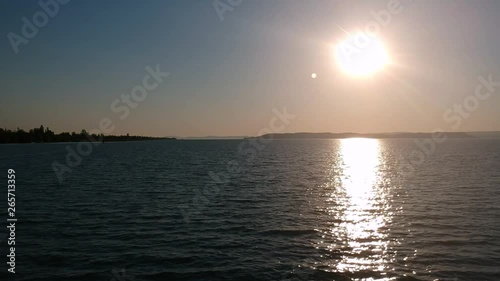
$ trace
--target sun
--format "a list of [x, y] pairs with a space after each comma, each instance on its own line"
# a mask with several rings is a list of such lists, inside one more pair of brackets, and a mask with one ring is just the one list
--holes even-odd
[[373, 74], [378, 71], [382, 70], [389, 62], [389, 58], [386, 50], [383, 44], [378, 38], [369, 36], [364, 34], [356, 34], [342, 41], [342, 42], [335, 46], [335, 57], [337, 64], [341, 69], [341, 70], [350, 75], [358, 77], [365, 77]]

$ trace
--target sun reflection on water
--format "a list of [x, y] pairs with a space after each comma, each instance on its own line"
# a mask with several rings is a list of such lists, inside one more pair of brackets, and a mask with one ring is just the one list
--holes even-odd
[[330, 243], [327, 247], [329, 251], [340, 254], [339, 259], [330, 263], [329, 267], [338, 272], [352, 273], [369, 272], [381, 277], [375, 280], [390, 280], [383, 278], [388, 270], [388, 264], [389, 258], [387, 254], [389, 243], [387, 236], [386, 225], [390, 220], [390, 214], [387, 209], [388, 204], [382, 184], [384, 176], [380, 168], [383, 163], [380, 141], [375, 139], [342, 139], [340, 143], [339, 151], [336, 161], [331, 191], [328, 199], [329, 203], [328, 212], [334, 222], [326, 235], [334, 239], [335, 243]]

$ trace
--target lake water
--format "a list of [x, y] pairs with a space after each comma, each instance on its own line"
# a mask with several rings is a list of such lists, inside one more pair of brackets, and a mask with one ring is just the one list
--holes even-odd
[[[16, 170], [16, 279], [12, 279], [5, 263], [0, 276], [1, 280], [71, 280], [115, 281], [134, 280], [455, 280], [500, 280], [500, 139], [449, 139], [428, 155], [420, 153], [414, 139], [377, 140], [367, 139], [345, 139], [341, 140], [277, 140], [264, 144], [256, 144], [258, 151], [247, 141], [238, 140], [210, 141], [154, 141], [101, 144], [59, 182], [51, 166], [54, 161], [65, 163], [67, 144], [0, 145], [0, 168], [6, 177], [8, 167]], [[6, 263], [7, 248], [6, 228], [2, 227], [0, 249]]]

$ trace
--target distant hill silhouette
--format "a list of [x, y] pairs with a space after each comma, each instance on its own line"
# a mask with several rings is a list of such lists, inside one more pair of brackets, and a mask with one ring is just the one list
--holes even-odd
[[489, 138], [500, 138], [500, 132], [498, 131], [481, 131], [477, 132], [468, 132], [466, 133], [474, 137]]
[[[253, 138], [262, 138], [285, 139], [332, 139], [355, 138], [375, 138], [379, 139], [400, 138], [431, 138], [433, 133], [370, 133], [366, 134], [358, 133], [331, 133], [327, 132], [321, 133], [315, 133], [299, 132], [297, 133], [287, 133], [271, 134], [267, 134], [257, 137], [250, 137]], [[474, 137], [464, 132], [442, 132], [449, 138], [472, 138]]]
[[247, 138], [244, 136], [204, 136], [200, 137], [184, 137], [181, 139], [188, 140], [227, 140], [238, 139]]

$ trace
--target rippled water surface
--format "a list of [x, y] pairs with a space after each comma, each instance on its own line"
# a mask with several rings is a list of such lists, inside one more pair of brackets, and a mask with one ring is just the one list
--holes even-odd
[[[403, 139], [393, 140], [346, 139], [342, 140], [277, 140], [264, 144], [252, 144], [247, 141], [156, 141], [101, 144], [65, 175], [60, 185], [51, 165], [55, 161], [65, 164], [68, 144], [0, 145], [1, 171], [7, 175], [7, 168], [15, 169], [17, 183], [16, 280], [100, 280], [104, 281], [145, 280], [476, 280], [500, 280], [500, 139], [450, 139], [434, 148], [430, 144], [416, 145], [419, 140]], [[6, 233], [2, 232], [0, 249], [7, 254]], [[5, 264], [0, 278], [8, 277]]]

